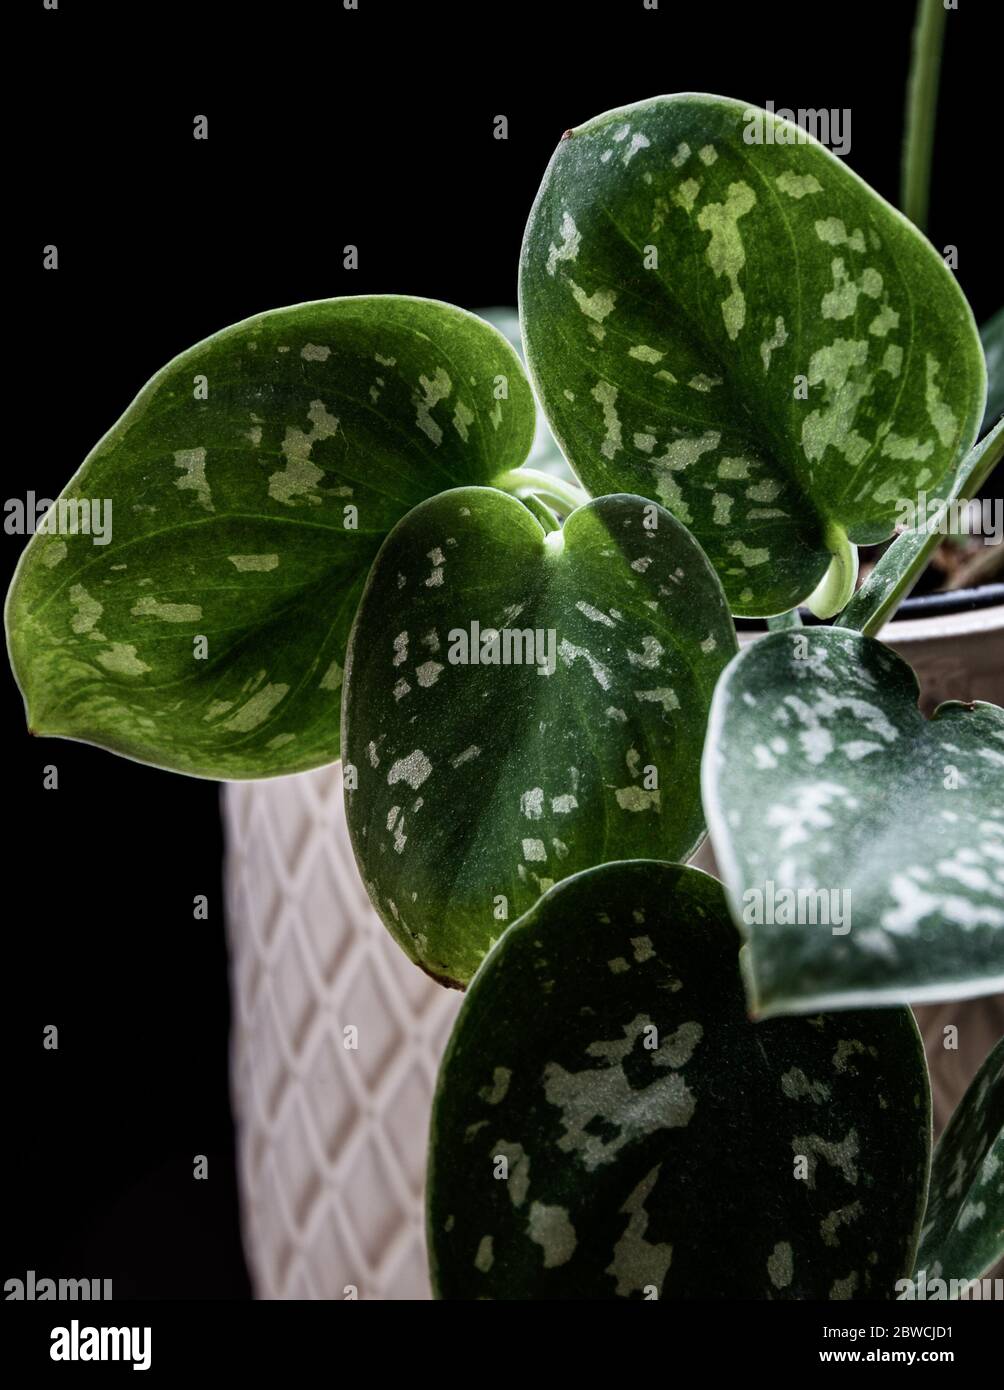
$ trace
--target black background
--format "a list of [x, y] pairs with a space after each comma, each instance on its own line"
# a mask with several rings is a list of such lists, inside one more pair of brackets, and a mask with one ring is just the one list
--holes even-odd
[[[347, 13], [338, 0], [314, 6], [78, 4], [63, 0], [53, 13], [34, 0], [22, 43], [8, 56], [8, 75], [28, 77], [5, 147], [17, 233], [8, 283], [25, 298], [9, 327], [7, 495], [53, 496], [155, 370], [199, 338], [260, 310], [314, 298], [373, 292], [414, 293], [473, 307], [514, 302], [516, 260], [527, 211], [561, 132], [608, 108], [677, 89], [719, 92], [763, 105], [852, 108], [850, 166], [895, 202], [912, 0], [813, 6], [661, 3], [652, 13], [640, 1], [447, 4], [366, 0]], [[222, 845], [216, 785], [145, 768], [79, 744], [27, 738], [19, 693], [8, 673], [3, 684], [7, 822], [5, 867], [3, 1276], [112, 1277], [117, 1298], [245, 1298], [250, 1292], [239, 1241], [227, 1075], [229, 1011], [220, 874]], [[1000, 121], [991, 101], [996, 3], [968, 0], [948, 21], [930, 233], [937, 247], [959, 246], [959, 279], [981, 322], [1001, 305], [1000, 226], [987, 200], [1000, 180]], [[24, 539], [3, 535], [3, 562], [12, 571]], [[41, 271], [41, 247], [59, 245], [59, 272]], [[192, 919], [194, 894], [210, 895], [210, 920]], [[59, 1025], [59, 1051], [42, 1050], [42, 1028]], [[193, 1181], [193, 1155], [208, 1155], [209, 1181]], [[342, 246], [359, 246], [359, 270], [342, 269]], [[193, 116], [209, 117], [209, 141], [192, 140]], [[59, 791], [42, 790], [42, 768], [58, 765]], [[508, 116], [509, 140], [493, 139], [493, 118]]]

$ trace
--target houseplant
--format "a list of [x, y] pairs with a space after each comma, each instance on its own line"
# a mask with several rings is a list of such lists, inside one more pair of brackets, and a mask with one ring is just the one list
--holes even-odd
[[[782, 1296], [880, 1296], [909, 1273], [926, 1192], [926, 1075], [908, 1013], [885, 1005], [986, 992], [1000, 977], [999, 862], [989, 827], [999, 711], [950, 707], [929, 727], [915, 713], [909, 675], [870, 635], [909, 586], [935, 535], [906, 532], [853, 598], [854, 544], [889, 535], [898, 502], [925, 487], [959, 498], [977, 487], [1000, 453], [1000, 424], [974, 449], [985, 393], [983, 358], [967, 307], [940, 259], [913, 229], [822, 149], [779, 120], [769, 145], [742, 141], [745, 108], [722, 99], [676, 97], [606, 115], [564, 140], [530, 219], [522, 267], [523, 331], [545, 409], [591, 499], [521, 466], [534, 432], [533, 398], [516, 356], [490, 328], [448, 306], [398, 298], [332, 301], [259, 315], [171, 362], [91, 455], [61, 500], [111, 496], [126, 526], [96, 555], [86, 534], [42, 530], [25, 553], [8, 604], [11, 653], [33, 726], [188, 773], [237, 779], [294, 773], [344, 756], [349, 822], [373, 903], [400, 944], [432, 977], [472, 988], [441, 1075], [430, 1199], [434, 1262], [440, 1289], [504, 1294], [737, 1292]], [[923, 1266], [968, 1278], [996, 1248], [999, 1068], [970, 1102], [945, 1182], [936, 1177]], [[672, 1143], [673, 1172], [695, 1173], [726, 1145], [754, 1152], [767, 1217], [748, 1232], [749, 1264], [712, 1286], [724, 1258], [713, 1229], [672, 1227], [687, 1195], [661, 1177], [653, 1150]], [[837, 935], [806, 923], [744, 921], [745, 896], [844, 892], [865, 906], [865, 929]], [[707, 815], [728, 891], [680, 864], [699, 843]], [[911, 856], [899, 820], [917, 808], [942, 830], [926, 862]], [[714, 1092], [729, 1072], [741, 1074], [772, 1119], [730, 1110]], [[730, 614], [769, 616], [780, 629], [739, 657]], [[752, 1025], [741, 1014], [735, 920], [753, 939], [743, 955], [750, 1003], [781, 1018]], [[628, 219], [623, 237], [597, 225], [596, 189]], [[865, 1250], [852, 1227], [879, 1206], [885, 1233]], [[863, 817], [862, 802], [880, 765], [886, 803]], [[794, 612], [805, 601], [835, 626], [803, 631]], [[938, 1245], [953, 1200], [966, 1240]], [[799, 278], [778, 270], [779, 237], [798, 255]], [[543, 1055], [539, 1024], [561, 1034], [560, 1059]], [[689, 258], [686, 282], [673, 275], [673, 249]], [[503, 1036], [497, 994], [516, 1015]], [[704, 1246], [707, 1269], [680, 1253]]]

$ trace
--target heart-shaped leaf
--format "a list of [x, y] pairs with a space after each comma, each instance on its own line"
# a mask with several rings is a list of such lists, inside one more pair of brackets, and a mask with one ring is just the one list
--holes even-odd
[[924, 488], [935, 496], [974, 439], [983, 411], [986, 369], [969, 305], [939, 255], [915, 228], [814, 139], [786, 121], [724, 98], [688, 94], [660, 98], [607, 113], [566, 134], [552, 159], [529, 220], [521, 257], [520, 302], [529, 366], [553, 431], [579, 477], [593, 494], [623, 490], [657, 498], [693, 530], [721, 577], [734, 612], [746, 615], [778, 614], [807, 598], [831, 564], [839, 579], [816, 607], [829, 616], [851, 597], [854, 566], [848, 543], [877, 542], [893, 533], [899, 504]]
[[636, 497], [600, 498], [572, 512], [563, 529], [546, 532], [522, 502], [493, 489], [458, 489], [421, 504], [393, 530], [374, 564], [350, 639], [343, 709], [343, 747], [358, 787], [346, 776], [348, 821], [360, 867], [375, 906], [400, 944], [428, 973], [449, 983], [467, 982], [494, 939], [552, 883], [592, 864], [632, 856], [687, 857], [703, 835], [698, 766], [714, 682], [736, 647], [722, 587], [690, 534], [662, 508]]
[[953, 1115], [936, 1148], [933, 1160], [928, 1204], [917, 1260], [917, 1269], [925, 1271], [927, 1279], [977, 1279], [1004, 1256], [1004, 1038], [990, 1053]]
[[433, 1110], [428, 1185], [428, 1229], [434, 1288], [445, 1298], [893, 1298], [896, 1279], [910, 1273], [922, 1209], [929, 1151], [930, 1103], [922, 1046], [910, 1011], [901, 1009], [752, 1023], [747, 1019], [738, 966], [739, 941], [717, 880], [682, 866], [634, 861], [589, 870], [558, 885], [507, 932], [471, 983], [443, 1061]]
[[771, 633], [746, 649], [727, 669], [716, 691], [704, 759], [704, 806], [735, 917], [751, 940], [751, 1006], [760, 1014], [968, 997], [1004, 988], [1004, 827], [1000, 799], [1004, 749], [1004, 713], [996, 705], [945, 703], [928, 722], [917, 708], [918, 686], [911, 669], [883, 644], [857, 633], [834, 628]]
[[[32, 538], [15, 577], [6, 611], [12, 660], [34, 731], [89, 741], [158, 766], [223, 778], [276, 776], [333, 761], [339, 756], [339, 707], [346, 638], [367, 571], [384, 535], [417, 501], [458, 483], [490, 481], [523, 461], [534, 434], [534, 401], [520, 363], [501, 335], [474, 316], [432, 301], [374, 296], [325, 301], [265, 313], [219, 333], [176, 358], [153, 379], [86, 460], [49, 516], [55, 530]], [[112, 537], [68, 532], [62, 521], [99, 502]]]

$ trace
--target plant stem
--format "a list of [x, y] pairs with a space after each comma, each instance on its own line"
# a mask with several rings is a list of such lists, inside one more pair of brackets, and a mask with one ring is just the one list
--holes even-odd
[[521, 498], [531, 494], [554, 505], [563, 516], [589, 501], [589, 495], [581, 488], [560, 478], [540, 470], [529, 468], [520, 468], [502, 474], [493, 481], [493, 486]]
[[546, 534], [561, 530], [561, 524], [554, 512], [543, 500], [534, 493], [528, 492], [520, 498], [523, 504], [539, 521]]
[[903, 213], [922, 231], [926, 230], [930, 185], [931, 163], [943, 37], [946, 15], [943, 0], [919, 0], [913, 36], [911, 62], [907, 88], [904, 137], [901, 171], [901, 205]]
[[768, 631], [780, 631], [800, 628], [803, 624], [798, 608], [794, 608], [788, 612], [767, 618]]
[[842, 527], [830, 521], [826, 529], [826, 543], [832, 556], [829, 568], [814, 591], [805, 600], [806, 605], [815, 616], [822, 619], [830, 618], [842, 610], [853, 594], [858, 572], [858, 548], [849, 541]]
[[854, 630], [873, 636], [912, 589], [943, 538], [940, 525], [952, 504], [971, 500], [1004, 454], [1004, 420], [1000, 420], [992, 431], [970, 451], [961, 464], [951, 496], [934, 516], [923, 525], [900, 535], [882, 556], [867, 579], [833, 624]]

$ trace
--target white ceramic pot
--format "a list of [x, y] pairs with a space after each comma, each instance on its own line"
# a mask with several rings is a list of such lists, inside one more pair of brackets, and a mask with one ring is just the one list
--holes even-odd
[[942, 616], [903, 620], [889, 625], [879, 635], [915, 669], [921, 684], [921, 704], [927, 714], [946, 699], [981, 700], [1004, 705], [1004, 610], [1002, 606]]
[[232, 1007], [231, 1074], [244, 1245], [255, 1292], [261, 1298], [414, 1299], [429, 1297], [423, 1218], [423, 1195], [428, 1118], [438, 1062], [462, 995], [434, 984], [406, 958], [372, 910], [355, 865], [344, 815], [340, 765], [298, 776], [226, 785], [224, 796]]
[[[401, 952], [370, 907], [354, 862], [344, 817], [340, 766], [294, 777], [226, 786], [224, 796], [227, 895], [233, 1007], [231, 1072], [245, 1248], [256, 1293], [262, 1298], [416, 1299], [429, 1297], [424, 1238], [423, 1191], [428, 1121], [436, 1068], [462, 996], [431, 983]], [[925, 709], [948, 698], [1004, 701], [1004, 613], [1004, 608], [897, 623], [881, 635], [919, 672]], [[931, 1058], [939, 1129], [1004, 1024], [1004, 998], [917, 1010]], [[941, 1042], [947, 1022], [960, 1025], [960, 1051], [946, 1053]], [[346, 1047], [346, 1029], [357, 1029], [357, 1048]], [[697, 858], [704, 868], [714, 865], [705, 849]]]

